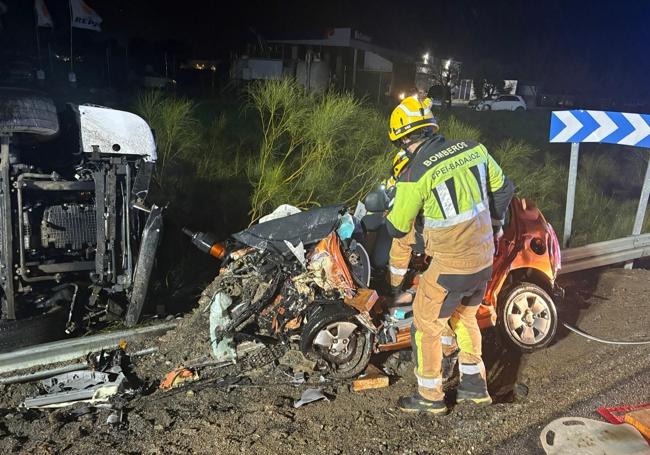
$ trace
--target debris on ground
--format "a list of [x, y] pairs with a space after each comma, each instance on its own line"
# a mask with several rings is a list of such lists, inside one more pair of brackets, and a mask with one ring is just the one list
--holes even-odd
[[379, 369], [370, 363], [364, 373], [357, 379], [352, 382], [352, 390], [356, 392], [371, 389], [383, 388], [389, 386], [389, 377]]
[[180, 386], [188, 382], [198, 381], [200, 377], [198, 373], [190, 369], [182, 367], [180, 367], [173, 370], [167, 374], [161, 383], [159, 387], [162, 390], [169, 390]]
[[[312, 453], [315, 446], [323, 453], [409, 453], [464, 454], [493, 453], [533, 455], [540, 454], [540, 430], [560, 414], [596, 418], [593, 410], [603, 403], [650, 402], [647, 385], [650, 380], [650, 348], [641, 346], [626, 347], [596, 344], [570, 333], [560, 333], [557, 342], [542, 351], [521, 355], [505, 350], [493, 331], [484, 332], [484, 353], [491, 394], [496, 397], [500, 388], [526, 387], [528, 395], [513, 401], [499, 395], [494, 405], [481, 409], [455, 408], [445, 418], [424, 418], [400, 413], [396, 408], [397, 397], [413, 393], [416, 382], [410, 353], [404, 351], [388, 356], [382, 366], [390, 368], [391, 387], [355, 394], [346, 382], [333, 382], [330, 375], [320, 384], [321, 370], [306, 372], [306, 382], [298, 386], [291, 384], [300, 368], [278, 365], [288, 346], [281, 344], [250, 353], [237, 364], [219, 368], [208, 366], [196, 368], [202, 379], [166, 392], [159, 389], [160, 380], [175, 367], [197, 365], [211, 360], [206, 312], [194, 318], [191, 313], [180, 320], [177, 327], [163, 336], [136, 341], [128, 346], [135, 352], [154, 345], [160, 350], [133, 359], [127, 369], [145, 384], [141, 393], [118, 394], [104, 404], [81, 404], [63, 409], [20, 409], [25, 397], [33, 395], [37, 383], [0, 384], [0, 453], [122, 453], [126, 450], [133, 453], [200, 453], [217, 450], [225, 454], [257, 453], [264, 455], [279, 453]], [[645, 270], [609, 270], [598, 275], [588, 274], [578, 288], [590, 294], [589, 309], [569, 320], [596, 334], [615, 330], [638, 334], [647, 329], [647, 319], [638, 317], [639, 311], [650, 315], [650, 272]], [[337, 401], [292, 408], [304, 388], [322, 388], [321, 393]], [[383, 434], [367, 431], [370, 426], [381, 429]], [[112, 423], [123, 411], [122, 423]], [[23, 372], [32, 375], [37, 368]], [[400, 435], [386, 439], [385, 434]]]
[[294, 374], [291, 380], [291, 384], [296, 386], [304, 384], [306, 381], [306, 377], [304, 372], [294, 372]]
[[106, 423], [110, 425], [117, 425], [123, 422], [123, 412], [124, 411], [120, 410], [119, 411], [115, 411], [110, 414], [107, 419]]
[[100, 402], [104, 402], [122, 390], [125, 377], [121, 369], [105, 373], [85, 370], [66, 373], [41, 381], [41, 386], [45, 393], [28, 398], [24, 402], [24, 407], [28, 409], [33, 408], [40, 408], [63, 407], [82, 402], [94, 404]]
[[299, 408], [307, 404], [322, 400], [329, 401], [327, 397], [322, 391], [322, 389], [309, 388], [305, 390], [302, 394], [300, 399], [294, 402], [293, 407], [295, 408]]
[[306, 358], [303, 353], [297, 350], [288, 350], [278, 361], [279, 365], [286, 366], [290, 368], [295, 372], [300, 372], [309, 373], [314, 371], [316, 367], [316, 362], [312, 360]]
[[126, 363], [127, 357], [123, 349], [117, 349], [111, 352], [103, 352], [94, 357], [88, 356], [88, 363], [96, 369], [92, 370], [83, 369], [60, 374], [41, 380], [39, 384], [40, 393], [24, 400], [23, 406], [28, 409], [35, 408], [53, 408], [64, 407], [79, 403], [88, 403], [92, 404], [106, 402], [112, 397], [125, 390], [128, 385], [123, 367]]
[[564, 417], [553, 421], [543, 429], [540, 438], [542, 446], [547, 455], [561, 455], [565, 454], [580, 455], [599, 455], [603, 454], [632, 455], [650, 455], [650, 447], [638, 431], [632, 425], [615, 425], [579, 417]]

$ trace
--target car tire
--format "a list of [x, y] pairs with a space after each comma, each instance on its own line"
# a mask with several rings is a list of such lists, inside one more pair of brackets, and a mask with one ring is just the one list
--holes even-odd
[[0, 352], [7, 352], [24, 347], [59, 340], [66, 336], [65, 329], [68, 313], [62, 306], [49, 312], [34, 316], [15, 320], [0, 320]]
[[484, 111], [489, 111], [493, 108], [489, 105], [484, 105], [482, 109]]
[[31, 90], [11, 88], [13, 89], [0, 89], [0, 133], [27, 133], [48, 136], [56, 134], [59, 129], [59, 125], [56, 107], [51, 99], [46, 96]]
[[515, 108], [515, 111], [523, 111], [525, 110], [523, 106], [519, 106]]
[[536, 284], [524, 282], [512, 287], [499, 302], [498, 313], [498, 326], [502, 336], [508, 343], [522, 352], [529, 352], [546, 347], [553, 339], [557, 330], [558, 322], [557, 310], [552, 299], [546, 291]]
[[[341, 303], [323, 304], [310, 314], [307, 324], [303, 328], [301, 340], [301, 349], [304, 354], [315, 359], [324, 361], [329, 367], [328, 375], [336, 379], [349, 379], [357, 376], [366, 369], [373, 351], [373, 334], [355, 318], [357, 311]], [[317, 340], [322, 331], [337, 335], [337, 327], [342, 324], [352, 324], [356, 326], [348, 338], [348, 347], [352, 346], [349, 354], [343, 352], [342, 356], [329, 354], [331, 352], [325, 352]]]

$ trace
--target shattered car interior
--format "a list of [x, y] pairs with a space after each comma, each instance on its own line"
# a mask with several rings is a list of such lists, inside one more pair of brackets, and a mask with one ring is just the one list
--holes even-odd
[[[9, 333], [3, 336], [0, 347], [8, 348], [22, 344], [20, 332], [26, 327], [25, 323], [46, 320], [49, 332], [57, 330], [56, 336], [81, 330], [99, 321], [126, 320], [131, 326], [138, 321], [144, 302], [162, 227], [162, 213], [159, 207], [147, 205], [146, 199], [156, 159], [156, 147], [152, 132], [146, 122], [134, 114], [97, 106], [69, 104], [59, 111], [49, 98], [27, 90], [5, 89], [0, 94], [3, 104], [0, 120], [1, 151], [0, 156], [0, 278], [2, 286], [2, 324], [16, 329], [14, 339]], [[40, 341], [46, 341], [46, 330], [24, 335], [41, 337]]]

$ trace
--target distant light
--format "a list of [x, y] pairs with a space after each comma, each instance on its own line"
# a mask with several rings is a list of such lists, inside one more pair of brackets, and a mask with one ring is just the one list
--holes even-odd
[[210, 67], [210, 70], [214, 72], [215, 70], [216, 72], [216, 67], [217, 66], [213, 65]]
[[448, 59], [445, 64], [445, 68], [447, 71], [450, 67], [451, 63], [451, 59]]
[[399, 94], [399, 98], [400, 100], [404, 100], [406, 96], [404, 92], [403, 92]]
[[429, 57], [429, 53], [428, 52], [423, 55], [423, 60], [425, 65], [428, 64]]

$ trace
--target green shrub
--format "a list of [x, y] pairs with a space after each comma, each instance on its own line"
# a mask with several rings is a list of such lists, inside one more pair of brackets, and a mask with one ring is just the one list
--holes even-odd
[[201, 126], [192, 115], [197, 105], [192, 101], [184, 98], [169, 96], [160, 91], [149, 91], [140, 94], [137, 99], [134, 110], [147, 121], [155, 133], [157, 146], [158, 158], [154, 177], [159, 186], [163, 186], [170, 165], [180, 156], [196, 149], [199, 145], [202, 132]]
[[251, 217], [254, 221], [280, 204], [287, 203], [303, 208], [338, 202], [351, 203], [360, 198], [387, 173], [388, 164], [385, 152], [389, 146], [387, 138], [385, 119], [375, 110], [366, 106], [349, 94], [329, 92], [319, 96], [310, 94], [289, 79], [256, 83], [250, 86], [248, 91], [251, 104], [258, 114], [261, 125], [262, 136], [259, 153], [247, 171], [253, 186], [253, 194], [251, 204]]
[[460, 121], [454, 116], [450, 116], [449, 118], [440, 121], [440, 132], [447, 140], [466, 140], [481, 141], [481, 132], [479, 129], [468, 124]]

